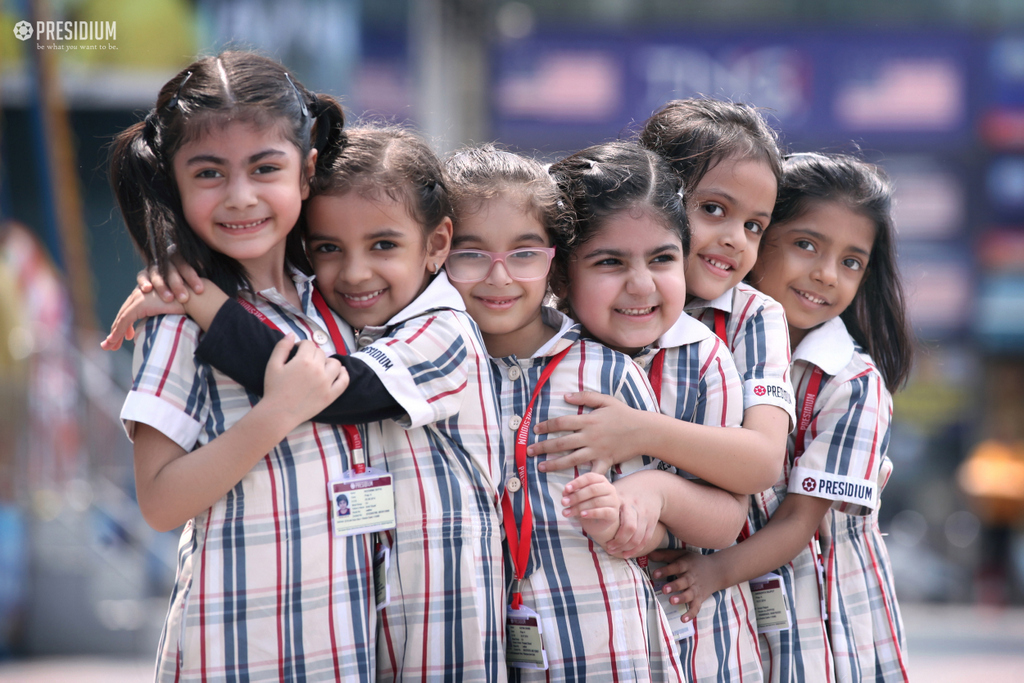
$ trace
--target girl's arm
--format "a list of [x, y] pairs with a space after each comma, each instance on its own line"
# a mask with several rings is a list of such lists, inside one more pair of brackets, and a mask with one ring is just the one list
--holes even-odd
[[604, 547], [615, 535], [620, 525], [620, 512], [622, 504], [615, 486], [602, 474], [591, 472], [576, 478], [565, 486], [562, 500], [564, 517], [578, 517], [585, 534]]
[[766, 525], [742, 542], [709, 555], [686, 553], [680, 557], [676, 551], [654, 552], [651, 559], [671, 562], [653, 573], [655, 578], [677, 575], [677, 579], [665, 585], [664, 592], [675, 594], [670, 598], [673, 604], [690, 603], [686, 618], [694, 618], [706, 598], [718, 591], [758, 577], [791, 562], [810, 542], [833, 501], [828, 499], [789, 493]]
[[592, 411], [583, 414], [562, 416], [537, 424], [535, 430], [537, 434], [565, 431], [574, 433], [537, 442], [528, 447], [528, 456], [571, 451], [566, 456], [546, 460], [537, 466], [542, 471], [557, 471], [592, 462], [595, 471], [605, 471], [612, 466], [643, 454], [655, 457], [733, 493], [750, 495], [761, 492], [776, 483], [781, 471], [789, 428], [789, 416], [783, 409], [768, 405], [755, 405], [744, 412], [742, 429], [726, 428], [690, 423], [659, 413], [634, 410], [612, 397], [592, 392], [566, 394], [565, 400], [571, 404], [591, 407]]
[[[137, 421], [134, 433], [134, 459], [137, 496], [141, 512], [149, 525], [159, 531], [167, 531], [178, 527], [208, 508], [237, 484], [254, 465], [311, 415], [338, 396], [347, 386], [347, 375], [338, 362], [328, 358], [312, 342], [300, 342], [296, 348], [294, 338], [286, 338], [275, 347], [266, 370], [267, 395], [232, 427], [204, 446], [189, 452], [152, 426]], [[296, 351], [291, 361], [286, 361], [294, 346]]]

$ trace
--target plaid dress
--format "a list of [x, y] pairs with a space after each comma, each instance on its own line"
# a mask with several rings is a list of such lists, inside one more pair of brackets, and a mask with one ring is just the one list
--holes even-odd
[[[376, 618], [374, 607], [370, 537], [333, 537], [328, 482], [351, 467], [346, 442], [340, 429], [307, 422], [294, 430], [221, 499], [185, 525], [179, 546], [176, 578], [159, 645], [156, 681], [295, 680], [322, 681], [366, 681], [374, 679]], [[208, 443], [244, 416], [259, 399], [228, 378], [194, 359], [200, 328], [182, 315], [149, 318], [135, 346], [133, 369], [135, 378], [121, 415], [130, 438], [137, 422], [153, 426], [189, 452]], [[244, 297], [283, 330], [305, 339], [326, 328], [311, 301], [309, 277], [294, 275], [303, 308], [297, 311], [275, 289]], [[330, 354], [334, 349], [329, 340], [321, 345]]]
[[501, 524], [497, 493], [502, 473], [502, 446], [490, 364], [478, 328], [465, 312], [463, 300], [442, 271], [419, 297], [384, 326], [363, 328], [358, 336], [355, 357], [365, 361], [407, 413], [406, 418], [366, 424], [368, 464], [391, 472], [395, 488], [397, 529], [379, 535], [391, 548], [389, 576], [391, 603], [379, 613], [377, 649], [378, 680], [423, 680], [502, 681], [506, 676], [503, 644], [504, 624], [504, 578], [502, 572]]
[[906, 680], [906, 657], [902, 624], [892, 585], [891, 568], [877, 525], [878, 495], [892, 468], [886, 455], [892, 401], [874, 364], [855, 344], [838, 316], [808, 334], [794, 352], [793, 374], [801, 407], [815, 366], [824, 373], [800, 457], [792, 460], [796, 445], [790, 438], [790, 454], [782, 480], [773, 488], [757, 496], [754, 510], [757, 528], [764, 526], [788, 491], [835, 501], [824, 521], [829, 532], [820, 538], [825, 561], [825, 596], [827, 623], [821, 614], [822, 591], [818, 581], [813, 544], [807, 547], [789, 564], [777, 570], [785, 580], [795, 627], [762, 636], [762, 659], [772, 681], [821, 681]]
[[[704, 325], [685, 313], [658, 341], [656, 348], [648, 349], [638, 354], [636, 361], [651, 372], [655, 356], [662, 354], [660, 402], [661, 412], [681, 420], [717, 427], [736, 428], [741, 424], [743, 411], [742, 385], [731, 355], [723, 342]], [[748, 582], [744, 582], [709, 596], [701, 607], [694, 625], [694, 635], [679, 642], [686, 680], [713, 682], [722, 681], [761, 681], [761, 671], [753, 603]], [[716, 551], [690, 546], [691, 550], [708, 555]]]
[[794, 376], [802, 383], [812, 362], [831, 375], [819, 394], [808, 438], [814, 438], [803, 455], [795, 463], [788, 490], [808, 494], [809, 479], [816, 480], [816, 492], [809, 493], [836, 500], [824, 522], [829, 530], [820, 541], [825, 555], [825, 586], [829, 633], [836, 681], [850, 683], [866, 680], [890, 682], [908, 681], [905, 635], [894, 588], [891, 563], [878, 526], [879, 497], [891, 473], [892, 464], [887, 455], [892, 403], [881, 376], [868, 355], [852, 341], [842, 321], [837, 317], [809, 335], [794, 353]]
[[[516, 526], [522, 522], [525, 496], [523, 492], [528, 488], [534, 523], [530, 554], [521, 589], [523, 604], [540, 615], [549, 667], [547, 671], [511, 668], [508, 675], [514, 681], [681, 681], [678, 651], [649, 579], [633, 560], [613, 558], [583, 533], [579, 521], [562, 516], [563, 486], [589, 468], [544, 473], [536, 469], [543, 457], [527, 457], [527, 487], [511, 493]], [[654, 411], [656, 403], [644, 373], [626, 356], [590, 340], [580, 339], [580, 327], [552, 309], [544, 309], [545, 323], [561, 331], [529, 359], [510, 357], [493, 359], [501, 400], [503, 433], [507, 452], [506, 478], [515, 475], [514, 445], [516, 418], [523, 415], [540, 376], [551, 357], [571, 347], [537, 397], [533, 407], [533, 423], [585, 410], [565, 403], [561, 396], [568, 392], [595, 391], [613, 396], [635, 408]], [[506, 584], [511, 592], [515, 574], [511, 559], [506, 551]], [[623, 464], [623, 471], [640, 469], [646, 462], [639, 459]], [[529, 444], [538, 439], [530, 428]]]

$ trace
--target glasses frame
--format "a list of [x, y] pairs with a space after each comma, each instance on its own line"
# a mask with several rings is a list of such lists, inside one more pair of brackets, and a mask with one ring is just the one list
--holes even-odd
[[[476, 249], [458, 249], [450, 251], [448, 256], [449, 260], [453, 255], [463, 253], [471, 253], [487, 255], [491, 260], [487, 270], [482, 277], [475, 279], [462, 279], [453, 276], [450, 268], [446, 269], [450, 281], [466, 284], [483, 282], [491, 273], [496, 262], [501, 262], [507, 273], [512, 280], [519, 282], [531, 282], [546, 279], [550, 273], [551, 263], [555, 253], [555, 247], [521, 247], [516, 249], [503, 252], [493, 252]], [[524, 251], [543, 252], [547, 257], [547, 262], [544, 274], [538, 277], [522, 278], [514, 276], [509, 269], [505, 258], [515, 253]]]

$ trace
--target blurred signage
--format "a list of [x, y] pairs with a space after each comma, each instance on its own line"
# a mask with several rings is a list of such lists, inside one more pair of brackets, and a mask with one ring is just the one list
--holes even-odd
[[924, 339], [937, 339], [968, 328], [974, 299], [974, 282], [972, 256], [971, 250], [960, 245], [912, 242], [901, 244], [899, 265], [904, 281], [910, 320], [915, 331]]
[[1024, 348], [1024, 273], [1003, 273], [982, 278], [979, 288], [976, 319], [976, 336], [987, 349], [998, 351], [1011, 351], [1020, 354]]

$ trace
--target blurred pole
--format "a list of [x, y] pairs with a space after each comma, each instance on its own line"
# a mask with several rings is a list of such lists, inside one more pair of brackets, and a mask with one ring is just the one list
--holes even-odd
[[[98, 327], [95, 315], [94, 299], [83, 209], [76, 159], [68, 113], [61, 89], [57, 59], [59, 51], [32, 49], [38, 46], [38, 39], [30, 48], [29, 66], [32, 70], [33, 102], [36, 133], [37, 161], [42, 171], [40, 193], [47, 222], [46, 231], [48, 246], [56, 263], [64, 271], [71, 297], [77, 334], [83, 347], [93, 345], [92, 338]], [[53, 18], [47, 0], [31, 0], [29, 15], [33, 24]]]
[[412, 68], [416, 85], [417, 120], [424, 135], [433, 142], [438, 153], [442, 155], [464, 144], [485, 142], [489, 134], [489, 107], [488, 82], [490, 73], [489, 50], [491, 40], [493, 4], [491, 0], [413, 0], [410, 4], [410, 37]]

